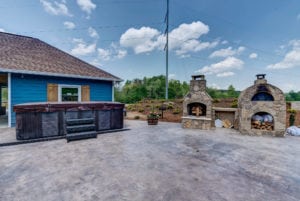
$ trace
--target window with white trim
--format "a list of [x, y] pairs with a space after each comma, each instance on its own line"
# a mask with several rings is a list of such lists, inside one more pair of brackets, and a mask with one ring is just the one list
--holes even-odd
[[75, 85], [59, 85], [58, 95], [59, 99], [59, 102], [80, 102], [81, 100], [81, 86]]

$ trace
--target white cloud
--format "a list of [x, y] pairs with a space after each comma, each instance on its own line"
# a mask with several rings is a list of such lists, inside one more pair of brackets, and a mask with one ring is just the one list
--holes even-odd
[[136, 54], [148, 52], [150, 52], [157, 48], [158, 44], [157, 40], [160, 33], [158, 30], [148, 27], [142, 27], [139, 29], [132, 28], [128, 29], [125, 33], [123, 33], [120, 39], [120, 45], [123, 47], [132, 48]]
[[177, 28], [173, 29], [169, 34], [169, 46], [170, 50], [175, 50], [176, 54], [179, 55], [186, 57], [188, 56], [187, 53], [193, 52], [197, 52], [205, 49], [212, 48], [218, 45], [219, 41], [215, 41], [211, 43], [209, 42], [203, 42], [198, 39], [203, 35], [208, 33], [209, 31], [209, 26], [199, 21], [195, 22], [190, 23], [192, 24], [185, 24], [187, 23], [182, 24]]
[[215, 51], [211, 54], [210, 55], [209, 57], [211, 58], [220, 57], [225, 57], [237, 55], [242, 53], [245, 49], [245, 47], [241, 46], [237, 49], [233, 49], [232, 47], [225, 48], [227, 49], [222, 49]]
[[216, 47], [218, 45], [218, 41], [215, 41], [211, 43], [209, 42], [201, 42], [197, 40], [189, 40], [184, 43], [183, 43], [179, 49], [175, 51], [177, 55], [185, 55], [186, 53], [193, 52], [197, 52], [206, 49]]
[[75, 24], [74, 23], [69, 21], [65, 21], [64, 24], [64, 25], [66, 29], [70, 29], [70, 30], [75, 28]]
[[250, 59], [256, 59], [258, 57], [257, 53], [251, 53], [249, 56]]
[[229, 43], [227, 42], [229, 41], [225, 40], [220, 43], [223, 45], [225, 45]]
[[96, 43], [88, 44], [87, 44], [81, 39], [73, 39], [73, 42], [76, 43], [75, 47], [71, 50], [71, 54], [75, 55], [76, 56], [84, 56], [95, 52], [96, 50]]
[[90, 27], [88, 29], [89, 36], [93, 38], [99, 38], [98, 32], [94, 29], [95, 28]]
[[[220, 76], [218, 77], [221, 77], [225, 75], [231, 75], [227, 73], [231, 71], [232, 70], [236, 69], [240, 69], [243, 67], [244, 63], [243, 61], [234, 57], [229, 57], [217, 63], [212, 64], [207, 66], [205, 66], [197, 71], [196, 71], [197, 73], [210, 74], [216, 74]], [[221, 74], [224, 73], [226, 74]]]
[[288, 83], [280, 83], [280, 88], [285, 92], [289, 92], [293, 90], [294, 91], [298, 91], [299, 89], [299, 87], [294, 84]]
[[227, 71], [229, 72], [224, 72], [216, 74], [217, 77], [227, 77], [235, 75], [235, 73], [233, 72]]
[[201, 37], [203, 35], [208, 33], [209, 31], [209, 27], [203, 23], [199, 21], [195, 22], [193, 22], [190, 24], [182, 23], [184, 24], [179, 25], [179, 27], [174, 29], [169, 33], [170, 43], [170, 48], [173, 49], [177, 47], [181, 47], [182, 43], [187, 41], [197, 39]]
[[5, 29], [1, 28], [0, 27], [0, 32], [6, 32]]
[[108, 50], [102, 49], [103, 48], [98, 48], [98, 54], [100, 59], [105, 61], [110, 60], [111, 54], [112, 53]]
[[102, 65], [98, 59], [96, 59], [98, 58], [94, 59], [88, 63], [91, 63], [89, 64], [96, 66], [97, 67], [101, 67]]
[[98, 57], [100, 60], [107, 61], [113, 59], [120, 59], [124, 58], [127, 54], [127, 51], [122, 49], [118, 46], [116, 44], [112, 43], [108, 49], [99, 48], [97, 49], [98, 53]]
[[123, 58], [127, 55], [127, 51], [125, 50], [121, 50], [120, 48], [117, 52], [116, 58], [117, 57], [119, 59]]
[[90, 0], [77, 0], [77, 3], [81, 9], [82, 10], [88, 14], [89, 15], [91, 14], [92, 10], [94, 10], [96, 8], [96, 4], [95, 4]]
[[300, 14], [297, 15], [297, 20], [300, 20]]
[[293, 40], [289, 42], [288, 46], [291, 47], [291, 51], [290, 49], [285, 55], [282, 61], [281, 61], [277, 63], [268, 65], [267, 68], [268, 69], [285, 69], [297, 67], [300, 67], [300, 40]]
[[[200, 41], [199, 38], [203, 35], [209, 33], [209, 27], [203, 23], [199, 21], [188, 24], [185, 23], [174, 29], [169, 33], [169, 50], [175, 51], [178, 56], [183, 57], [188, 57], [190, 52], [197, 52], [208, 48], [212, 48], [218, 45], [220, 41], [206, 42]], [[165, 45], [165, 36], [160, 32], [156, 29], [149, 27], [141, 27], [140, 29], [132, 28], [128, 29], [125, 33], [123, 33], [120, 39], [120, 46], [128, 48], [132, 48], [136, 54], [145, 53], [150, 52], [156, 50], [163, 50]]]
[[45, 11], [53, 15], [59, 15], [72, 16], [72, 15], [69, 11], [65, 1], [61, 1], [60, 3], [56, 1], [52, 2], [54, 3], [44, 0], [40, 0], [41, 4], [42, 4]]
[[216, 89], [221, 89], [221, 88], [218, 84], [214, 83], [210, 84], [209, 83], [209, 87]]

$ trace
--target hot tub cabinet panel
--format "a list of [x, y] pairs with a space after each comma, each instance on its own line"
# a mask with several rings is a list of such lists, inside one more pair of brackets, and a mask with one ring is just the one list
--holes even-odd
[[16, 113], [16, 136], [18, 140], [24, 140], [57, 136], [62, 136], [67, 134], [67, 121], [80, 121], [84, 124], [87, 122], [94, 125], [96, 131], [99, 131], [115, 129], [123, 129], [123, 114], [124, 104], [108, 102], [99, 102], [65, 103], [48, 103], [32, 103], [16, 105], [14, 106], [14, 110]]
[[96, 129], [99, 130], [105, 130], [110, 129], [111, 125], [110, 127], [111, 119], [111, 111], [107, 110], [100, 110], [102, 111], [97, 111], [96, 120]]

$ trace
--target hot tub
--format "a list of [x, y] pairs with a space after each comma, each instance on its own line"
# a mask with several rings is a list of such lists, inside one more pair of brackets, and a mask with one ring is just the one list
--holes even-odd
[[43, 102], [39, 103], [28, 103], [16, 105], [13, 108], [16, 113], [16, 138], [19, 140], [24, 140], [48, 137], [61, 136], [67, 135], [71, 128], [72, 132], [82, 132], [86, 129], [96, 131], [119, 129], [123, 129], [123, 114], [124, 104], [115, 102], [59, 102]]

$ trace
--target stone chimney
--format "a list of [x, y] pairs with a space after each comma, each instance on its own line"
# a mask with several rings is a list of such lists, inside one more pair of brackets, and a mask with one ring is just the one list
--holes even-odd
[[199, 92], [205, 92], [206, 90], [206, 83], [205, 76], [203, 75], [194, 75], [193, 74], [192, 79], [190, 82], [190, 92], [194, 93]]
[[263, 84], [267, 84], [267, 80], [265, 78], [266, 74], [257, 74], [256, 76], [257, 78], [254, 83], [256, 85]]

